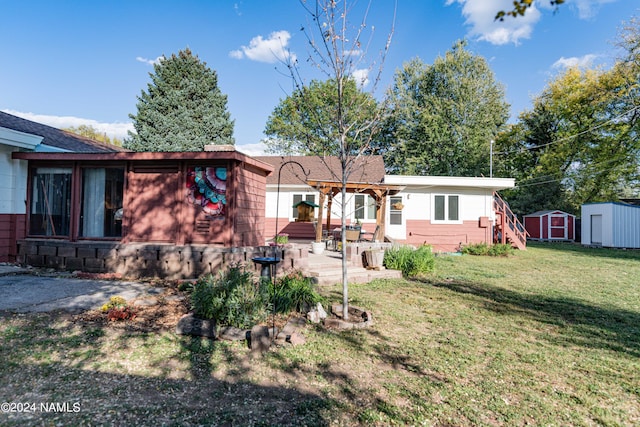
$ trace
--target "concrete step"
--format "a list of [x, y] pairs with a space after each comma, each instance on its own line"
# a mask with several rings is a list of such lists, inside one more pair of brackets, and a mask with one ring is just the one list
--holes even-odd
[[[397, 270], [389, 270], [385, 269], [377, 270], [370, 270], [360, 267], [348, 267], [347, 274], [349, 284], [350, 283], [367, 283], [375, 279], [395, 279], [402, 278], [402, 273]], [[305, 270], [305, 275], [312, 278], [313, 282], [320, 285], [331, 285], [343, 282], [342, 281], [342, 271], [340, 267], [330, 267], [332, 268], [314, 269]]]

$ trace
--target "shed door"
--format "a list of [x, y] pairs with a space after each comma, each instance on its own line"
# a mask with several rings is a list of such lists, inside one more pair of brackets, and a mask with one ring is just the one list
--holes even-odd
[[591, 244], [602, 245], [602, 215], [591, 215]]
[[551, 215], [550, 219], [549, 232], [549, 239], [567, 239], [567, 223], [565, 215]]

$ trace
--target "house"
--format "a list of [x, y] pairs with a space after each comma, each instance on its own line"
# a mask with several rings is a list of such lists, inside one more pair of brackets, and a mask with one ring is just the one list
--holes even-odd
[[575, 241], [575, 215], [570, 214], [559, 210], [542, 210], [523, 216], [524, 224], [531, 240], [546, 241]]
[[[476, 243], [509, 242], [522, 249], [526, 248], [526, 236], [524, 228], [496, 192], [514, 186], [514, 180], [509, 178], [479, 178], [385, 175], [382, 156], [369, 156], [358, 159], [349, 178], [345, 208], [347, 224], [358, 223], [369, 232], [381, 230], [375, 239], [415, 245], [430, 244], [435, 250], [449, 252], [458, 250], [461, 245]], [[283, 232], [291, 238], [312, 241], [322, 236], [331, 236], [332, 231], [340, 226], [342, 200], [339, 181], [341, 169], [336, 157], [300, 156], [262, 156], [257, 158], [274, 166], [274, 174], [267, 179], [265, 235], [270, 238]], [[316, 221], [298, 221], [298, 211], [294, 208], [302, 199], [324, 208], [315, 210]]]
[[582, 223], [581, 228], [582, 244], [588, 246], [598, 246], [614, 248], [640, 248], [640, 206], [633, 204], [618, 202], [606, 202], [604, 203], [595, 203], [583, 204], [581, 207], [581, 213]]
[[16, 246], [16, 241], [24, 238], [26, 232], [27, 182], [28, 169], [26, 160], [12, 158], [12, 152], [35, 152], [39, 153], [68, 152], [116, 152], [122, 150], [118, 147], [105, 144], [58, 129], [28, 120], [0, 111], [0, 262], [15, 262], [17, 257]]

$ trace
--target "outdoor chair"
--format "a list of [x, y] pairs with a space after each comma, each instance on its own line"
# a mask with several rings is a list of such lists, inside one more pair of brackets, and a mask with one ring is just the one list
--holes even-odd
[[377, 242], [377, 238], [380, 228], [379, 224], [372, 233], [361, 233], [359, 239], [359, 241], [368, 242]]

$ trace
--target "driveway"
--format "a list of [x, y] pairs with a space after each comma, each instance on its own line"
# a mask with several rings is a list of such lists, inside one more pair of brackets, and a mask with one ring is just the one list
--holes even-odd
[[0, 311], [4, 310], [15, 312], [44, 312], [59, 309], [71, 311], [79, 311], [98, 308], [107, 302], [111, 296], [119, 295], [128, 300], [148, 295], [160, 293], [162, 290], [146, 283], [80, 279], [62, 276], [41, 276], [30, 274], [32, 271], [12, 266], [0, 266]]

